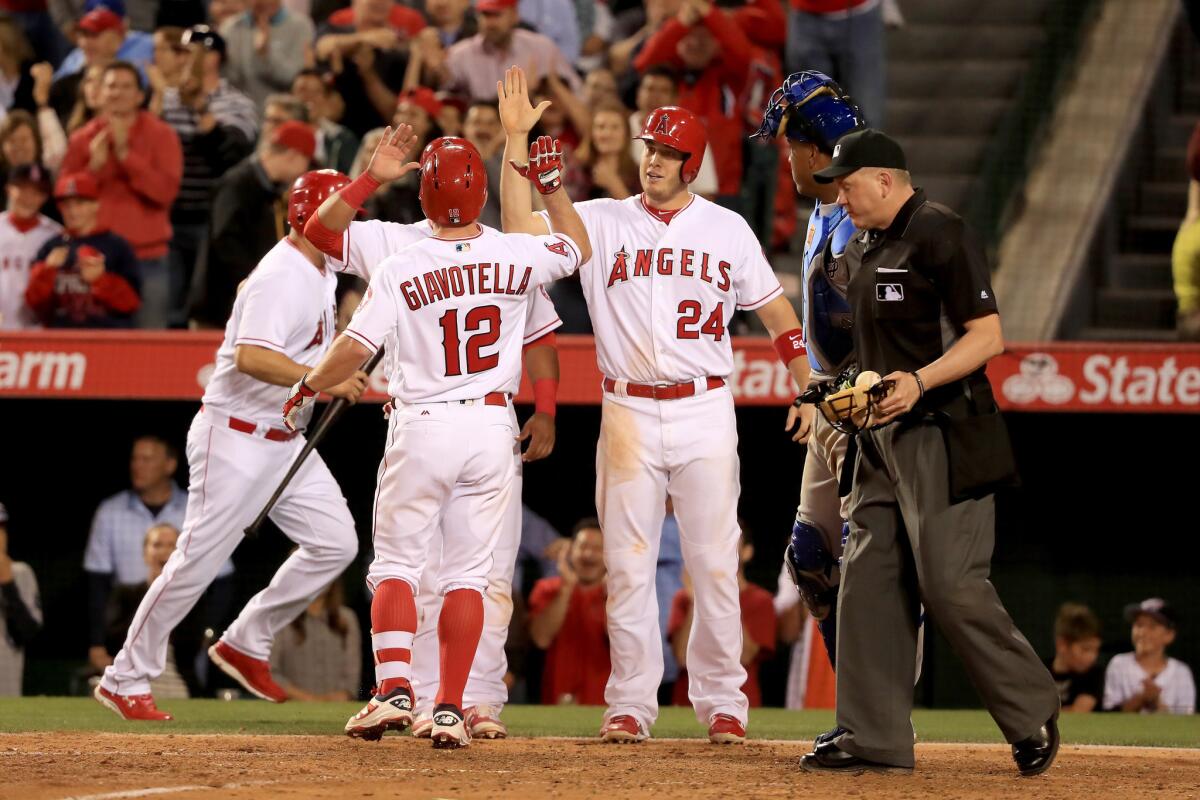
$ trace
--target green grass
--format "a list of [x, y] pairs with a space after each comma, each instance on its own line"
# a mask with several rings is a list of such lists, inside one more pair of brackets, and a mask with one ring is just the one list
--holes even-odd
[[[218, 734], [240, 733], [278, 735], [295, 734], [340, 735], [346, 719], [361, 707], [359, 703], [289, 704], [277, 705], [248, 700], [226, 702], [215, 700], [164, 701], [161, 706], [176, 716], [175, 722], [157, 725], [124, 722], [89, 698], [38, 698], [0, 699], [0, 733], [49, 731]], [[1093, 714], [1062, 717], [1064, 742], [1076, 744], [1200, 747], [1200, 717]], [[508, 706], [503, 716], [515, 736], [593, 737], [598, 730], [602, 709], [593, 707]], [[921, 741], [1001, 743], [1002, 739], [990, 717], [983, 711], [916, 711], [913, 719]], [[752, 710], [750, 730], [751, 738], [808, 740], [834, 723], [831, 711]], [[659, 738], [697, 738], [705, 734], [689, 708], [665, 708], [652, 732]]]

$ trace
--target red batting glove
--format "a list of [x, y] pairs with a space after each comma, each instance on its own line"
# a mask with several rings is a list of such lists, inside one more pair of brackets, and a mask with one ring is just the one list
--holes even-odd
[[562, 185], [563, 153], [559, 141], [548, 136], [542, 136], [530, 145], [529, 160], [528, 165], [520, 165], [510, 160], [510, 165], [523, 177], [531, 181], [541, 194], [548, 195], [558, 190]]
[[315, 398], [316, 394], [305, 382], [306, 374], [292, 387], [290, 395], [284, 405], [282, 411], [285, 425], [289, 430], [294, 432], [298, 429], [297, 422], [301, 410]]

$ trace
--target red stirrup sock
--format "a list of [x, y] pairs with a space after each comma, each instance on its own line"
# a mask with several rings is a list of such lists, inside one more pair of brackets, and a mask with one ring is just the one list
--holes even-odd
[[438, 705], [446, 703], [462, 709], [463, 694], [482, 631], [484, 613], [481, 593], [472, 589], [456, 589], [445, 594], [439, 620], [438, 630], [440, 645], [440, 686], [436, 701]]
[[382, 582], [378, 587], [371, 606], [372, 635], [372, 648], [374, 652], [376, 679], [379, 694], [386, 694], [397, 687], [410, 688], [412, 640], [417, 628], [417, 612], [412, 588], [405, 580], [390, 579]]

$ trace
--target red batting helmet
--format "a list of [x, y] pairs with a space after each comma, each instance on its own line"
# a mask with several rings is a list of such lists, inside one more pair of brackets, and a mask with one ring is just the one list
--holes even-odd
[[306, 222], [316, 211], [323, 201], [350, 183], [350, 179], [345, 175], [331, 168], [306, 172], [293, 183], [289, 198], [288, 221], [292, 230], [302, 231]]
[[695, 180], [701, 167], [707, 143], [706, 131], [703, 123], [697, 115], [686, 109], [675, 106], [664, 106], [653, 111], [647, 117], [640, 135], [635, 138], [645, 141], [652, 141], [683, 153], [684, 159], [681, 168], [681, 177], [685, 184]]
[[426, 218], [440, 225], [465, 225], [475, 221], [479, 216], [487, 199], [487, 175], [482, 158], [476, 148], [466, 140], [457, 139], [448, 141], [436, 140], [428, 146], [422, 155], [419, 199]]
[[424, 148], [420, 157], [419, 162], [423, 164], [430, 153], [447, 145], [465, 145], [470, 146], [469, 141], [465, 138], [445, 136], [431, 140]]

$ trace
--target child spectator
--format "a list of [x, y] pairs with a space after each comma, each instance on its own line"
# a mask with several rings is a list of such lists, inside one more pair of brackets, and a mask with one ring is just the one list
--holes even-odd
[[1046, 662], [1059, 691], [1062, 710], [1069, 712], [1089, 712], [1097, 709], [1104, 692], [1104, 674], [1097, 662], [1101, 644], [1101, 627], [1098, 618], [1087, 606], [1075, 603], [1067, 603], [1059, 608], [1055, 624], [1055, 655]]
[[132, 327], [132, 314], [140, 307], [138, 266], [133, 251], [123, 238], [100, 225], [100, 191], [95, 178], [88, 171], [61, 176], [54, 191], [66, 225], [66, 231], [52, 238], [43, 245], [32, 268], [25, 296], [28, 305], [46, 327], [94, 328], [99, 327]]
[[[754, 548], [744, 524], [739, 545], [739, 565], [738, 576], [743, 633], [743, 642], [741, 662], [746, 671], [747, 679], [742, 689], [751, 707], [761, 707], [762, 695], [758, 672], [760, 665], [771, 656], [775, 649], [776, 621], [773, 596], [766, 590], [747, 581], [744, 571], [745, 565], [753, 558]], [[668, 626], [668, 632], [680, 670], [674, 686], [673, 701], [674, 705], [690, 705], [687, 668], [688, 650], [693, 623], [694, 600], [690, 579], [685, 571], [684, 586], [675, 596]]]
[[4, 505], [0, 504], [0, 696], [20, 696], [22, 691], [25, 646], [42, 627], [42, 612], [36, 577], [29, 565], [11, 558], [8, 549], [8, 514]]
[[47, 242], [61, 233], [61, 225], [38, 213], [51, 194], [49, 176], [43, 168], [35, 164], [28, 164], [9, 171], [5, 187], [8, 209], [0, 215], [0, 330], [10, 330], [34, 326], [36, 320], [25, 302], [25, 292], [29, 281], [30, 269], [38, 253]]
[[340, 579], [335, 581], [296, 619], [277, 636], [271, 651], [271, 673], [290, 699], [304, 701], [343, 701], [357, 699], [360, 687], [362, 662], [361, 635], [358, 621], [354, 614], [344, 603], [344, 593]]
[[1105, 674], [1104, 709], [1130, 712], [1186, 714], [1195, 713], [1195, 685], [1191, 669], [1182, 662], [1166, 655], [1166, 649], [1176, 638], [1177, 619], [1173, 608], [1160, 598], [1152, 598], [1126, 607], [1125, 617], [1132, 625], [1131, 637], [1134, 651], [1117, 655], [1110, 661]]
[[34, 117], [24, 110], [15, 110], [8, 113], [0, 123], [0, 174], [5, 176], [16, 167], [42, 164], [42, 140]]
[[547, 651], [542, 682], [542, 703], [549, 704], [603, 705], [605, 688], [611, 670], [606, 611], [607, 593], [603, 552], [603, 536], [598, 520], [588, 517], [575, 525], [570, 549], [559, 556], [558, 576], [539, 580], [534, 586], [529, 602], [530, 632], [534, 644]]

